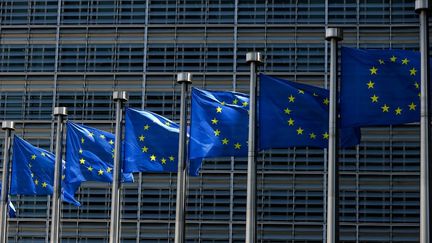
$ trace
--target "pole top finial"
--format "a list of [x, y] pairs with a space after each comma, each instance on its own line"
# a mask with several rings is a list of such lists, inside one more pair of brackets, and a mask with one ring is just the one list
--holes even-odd
[[246, 54], [246, 63], [255, 62], [259, 64], [263, 63], [263, 57], [261, 53], [259, 52], [249, 52], [247, 53]]
[[177, 74], [177, 83], [182, 84], [182, 83], [186, 83], [191, 84], [192, 82], [192, 74], [188, 72], [182, 72]]
[[54, 116], [60, 115], [61, 116], [67, 116], [67, 108], [65, 107], [55, 107], [53, 113]]
[[325, 38], [328, 42], [329, 41], [332, 39], [337, 39], [335, 40], [339, 41], [343, 40], [343, 33], [341, 28], [327, 28], [325, 32]]
[[127, 101], [128, 99], [128, 95], [126, 91], [114, 91], [113, 94], [113, 100], [115, 101], [119, 100], [123, 101]]
[[422, 11], [423, 10], [429, 11], [431, 10], [430, 8], [432, 4], [431, 5], [431, 0], [416, 0], [415, 3], [415, 11], [418, 13]]
[[3, 121], [2, 124], [2, 130], [15, 130], [15, 125], [14, 121]]

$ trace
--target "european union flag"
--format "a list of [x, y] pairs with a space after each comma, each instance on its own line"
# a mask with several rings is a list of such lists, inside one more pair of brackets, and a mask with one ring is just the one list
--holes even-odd
[[[309, 146], [314, 147], [327, 148], [329, 135], [328, 133], [329, 91], [325, 89], [289, 81], [261, 74], [260, 75], [259, 118], [259, 127], [260, 149], [281, 148], [300, 146]], [[359, 129], [353, 129], [350, 128], [341, 130], [341, 146], [346, 147], [358, 144], [360, 140], [360, 133]]]
[[402, 50], [365, 50], [342, 47], [342, 54], [341, 87], [341, 95], [340, 102], [342, 127], [347, 127], [377, 125], [386, 125], [416, 122], [420, 120], [420, 102], [419, 98], [420, 94], [420, 57], [418, 52]]
[[[126, 109], [125, 128], [125, 161], [123, 167], [125, 172], [178, 172], [178, 157], [179, 125], [172, 121], [164, 117], [148, 111], [139, 110], [128, 108]], [[199, 169], [201, 164], [201, 160], [195, 160], [190, 162], [189, 169], [189, 175], [197, 175]]]
[[[14, 138], [13, 149], [11, 182], [10, 195], [52, 195], [53, 191], [55, 155], [43, 149], [35, 147], [26, 141], [15, 135]], [[79, 204], [70, 194], [62, 189], [62, 197], [64, 201], [78, 206]]]
[[[16, 211], [15, 207], [12, 202], [8, 199], [8, 214], [10, 218], [15, 218], [16, 216]], [[0, 182], [0, 194], [1, 196], [1, 191], [2, 185]]]
[[191, 125], [190, 156], [191, 159], [202, 158], [233, 156], [247, 156], [248, 126], [249, 114], [248, 116], [249, 104], [249, 97], [243, 93], [220, 91], [209, 91], [193, 88], [192, 90], [191, 113]]
[[[66, 152], [65, 187], [69, 194], [74, 195], [81, 183], [85, 181], [112, 182], [115, 135], [98, 129], [83, 125], [79, 125], [69, 121], [67, 124]], [[121, 175], [124, 182], [133, 182], [133, 175], [131, 174], [125, 173]]]

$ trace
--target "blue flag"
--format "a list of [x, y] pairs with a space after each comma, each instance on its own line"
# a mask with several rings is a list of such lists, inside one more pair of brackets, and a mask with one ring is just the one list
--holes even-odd
[[[259, 118], [259, 127], [260, 149], [281, 148], [300, 146], [309, 146], [314, 147], [327, 148], [329, 135], [328, 132], [329, 125], [328, 121], [329, 117], [329, 91], [321, 88], [289, 81], [261, 74], [260, 79]], [[360, 133], [359, 129], [349, 129], [341, 129], [341, 146], [346, 147], [355, 145], [360, 142]]]
[[[15, 207], [11, 201], [10, 200], [9, 198], [8, 200], [8, 214], [10, 218], [15, 218], [16, 216], [16, 211]], [[2, 188], [2, 184], [0, 182], [0, 196], [1, 194]]]
[[191, 126], [190, 159], [199, 158], [221, 157], [232, 156], [247, 156], [248, 144], [247, 146], [248, 136], [248, 123], [249, 97], [242, 93], [219, 91], [208, 91], [192, 88], [191, 115]]
[[419, 98], [420, 94], [420, 57], [418, 52], [407, 51], [403, 50], [362, 50], [342, 47], [341, 94], [340, 102], [342, 127], [400, 124], [414, 122], [420, 121], [420, 102]]
[[[11, 182], [10, 195], [52, 195], [53, 191], [55, 155], [43, 149], [35, 147], [26, 141], [15, 135], [14, 138], [13, 149]], [[78, 202], [74, 200], [72, 196], [62, 188], [62, 197], [63, 201], [79, 206]], [[62, 183], [64, 186], [64, 181]]]
[[[113, 134], [84, 125], [79, 125], [72, 122], [67, 122], [66, 156], [65, 189], [69, 194], [74, 195], [81, 183], [85, 181], [112, 182], [113, 171], [114, 149], [115, 136]], [[125, 182], [133, 182], [133, 175], [128, 173], [122, 173], [122, 180]]]
[[[125, 122], [125, 161], [123, 166], [125, 172], [178, 172], [178, 163], [179, 125], [172, 121], [164, 117], [148, 111], [138, 110], [127, 107]], [[190, 162], [189, 167], [189, 175], [197, 175], [201, 165], [201, 160], [195, 160]]]

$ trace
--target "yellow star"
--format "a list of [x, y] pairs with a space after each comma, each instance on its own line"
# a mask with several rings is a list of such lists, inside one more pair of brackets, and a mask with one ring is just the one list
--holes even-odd
[[222, 141], [223, 146], [224, 145], [227, 145], [229, 141], [227, 138], [224, 138]]
[[416, 109], [416, 105], [412, 102], [409, 106], [409, 110], [415, 110]]
[[418, 95], [418, 97], [421, 97], [421, 92], [419, 92]]
[[378, 98], [380, 98], [374, 94], [371, 98], [370, 96], [371, 100], [371, 102], [374, 103], [378, 102]]
[[313, 96], [317, 97], [318, 95], [315, 93], [313, 93]]
[[419, 86], [418, 82], [415, 82], [414, 84], [417, 90], [418, 88], [419, 90]]
[[290, 103], [293, 103], [295, 101], [295, 97], [291, 95], [288, 97]]
[[374, 88], [374, 82], [372, 82], [371, 80], [366, 84], [368, 85], [368, 89]]
[[143, 153], [146, 152], [144, 153], [148, 152], [148, 147], [144, 146], [143, 148], [142, 146], [142, 151]]
[[110, 173], [112, 170], [112, 168], [108, 167], [107, 169], [107, 173]]
[[248, 102], [244, 101], [242, 104], [243, 108], [244, 107], [248, 106]]
[[82, 154], [83, 152], [83, 150], [81, 149], [79, 149], [79, 153]]
[[396, 62], [397, 58], [397, 57], [393, 55], [390, 59], [392, 63], [393, 62]]
[[42, 151], [41, 156], [45, 157], [47, 155], [43, 152]]
[[316, 137], [317, 136], [313, 133], [310, 133], [310, 137], [311, 139], [315, 139]]
[[222, 108], [221, 107], [217, 107], [216, 110], [217, 113], [222, 113]]
[[304, 91], [300, 89], [298, 89], [298, 93], [300, 94], [304, 94]]
[[166, 159], [164, 158], [162, 158], [161, 161], [162, 164], [166, 164]]
[[80, 164], [85, 164], [85, 160], [82, 158], [78, 161], [80, 161]]
[[303, 133], [304, 129], [303, 129], [300, 127], [296, 130], [298, 135], [304, 134]]
[[139, 138], [139, 141], [144, 141], [145, 138], [142, 134]]
[[324, 104], [327, 105], [329, 104], [329, 99], [327, 98], [326, 97], [323, 101]]
[[415, 76], [417, 71], [415, 68], [413, 68], [408, 71], [410, 71], [410, 75], [413, 76]]
[[35, 185], [38, 185], [39, 181], [37, 179], [34, 181]]
[[325, 132], [323, 135], [323, 139], [329, 139], [329, 135], [328, 132]]
[[223, 102], [222, 100], [221, 105], [225, 105], [226, 104], [224, 100]]
[[391, 108], [385, 104], [383, 104], [385, 105], [381, 107], [383, 113], [384, 112], [389, 112], [389, 108]]
[[232, 103], [236, 105], [238, 103], [238, 99], [234, 99]]
[[294, 120], [291, 118], [287, 121], [289, 126], [293, 126], [294, 124]]
[[48, 184], [45, 182], [43, 182], [42, 185], [43, 188], [46, 188]]
[[241, 148], [241, 144], [237, 142], [238, 143], [234, 144], [234, 148], [236, 149], [240, 149]]
[[395, 114], [397, 115], [401, 115], [402, 110], [399, 106], [396, 110], [395, 108]]
[[165, 122], [166, 127], [167, 126], [170, 126], [171, 124], [171, 123], [167, 121], [168, 122]]
[[81, 143], [84, 143], [84, 138], [81, 138]]
[[103, 175], [103, 170], [100, 169], [98, 172], [98, 175]]
[[31, 173], [31, 177], [33, 178], [34, 177], [34, 173]]
[[174, 161], [175, 158], [172, 156], [170, 156], [169, 159], [170, 161]]
[[150, 127], [147, 123], [144, 127], [144, 130], [149, 130]]
[[372, 76], [373, 75], [377, 75], [378, 68], [377, 70], [377, 68], [373, 66], [370, 70]]
[[385, 64], [384, 60], [380, 59], [378, 60], [380, 64]]
[[102, 139], [105, 139], [105, 135], [101, 134], [103, 135], [100, 135], [101, 140]]
[[156, 161], [156, 156], [155, 155], [151, 155], [150, 158], [151, 161]]
[[32, 168], [32, 164], [30, 163], [27, 165], [31, 168]]
[[91, 172], [93, 169], [90, 165], [88, 168], [89, 169], [87, 170]]
[[218, 122], [219, 121], [215, 118], [214, 118], [211, 120], [212, 124], [217, 124]]
[[291, 112], [292, 111], [288, 108], [287, 108], [283, 111], [287, 114], [290, 114]]
[[65, 175], [62, 175], [61, 179], [64, 180], [65, 179]]
[[91, 132], [87, 135], [92, 138], [93, 138], [94, 134], [95, 133]]
[[406, 57], [405, 59], [402, 60], [402, 64], [407, 65], [409, 61]]
[[220, 130], [216, 129], [214, 132], [215, 137], [216, 136], [219, 136], [220, 134]]
[[35, 160], [36, 159], [36, 155], [34, 153], [31, 157], [32, 160]]
[[111, 141], [110, 139], [109, 144], [113, 145], [114, 143], [112, 139]]

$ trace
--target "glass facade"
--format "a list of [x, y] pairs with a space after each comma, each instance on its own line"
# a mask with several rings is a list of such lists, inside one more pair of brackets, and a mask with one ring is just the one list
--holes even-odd
[[[193, 86], [209, 89], [248, 92], [248, 66], [245, 62], [245, 52], [260, 51], [266, 56], [261, 72], [326, 88], [328, 80], [329, 45], [324, 39], [325, 26], [338, 26], [344, 29], [343, 45], [364, 48], [397, 48], [418, 50], [418, 20], [412, 0], [234, 0], [1, 0], [0, 8], [0, 119], [17, 121], [17, 133], [35, 145], [52, 150], [53, 138], [53, 106], [67, 106], [69, 113], [68, 119], [113, 132], [114, 128], [114, 106], [111, 95], [114, 90], [127, 90], [130, 95], [128, 106], [148, 109], [175, 121], [179, 119], [180, 88], [175, 81], [177, 72], [185, 71], [194, 73]], [[340, 194], [341, 242], [419, 242], [419, 130], [418, 123], [400, 126], [362, 128], [362, 142], [358, 147], [341, 151]], [[325, 150], [298, 147], [266, 151], [259, 154], [258, 170], [258, 242], [321, 242], [325, 239], [326, 191], [326, 168]], [[219, 158], [205, 161], [201, 175], [188, 180], [186, 237], [188, 242], [244, 242], [246, 198], [246, 158]], [[123, 242], [173, 242], [175, 213], [176, 174], [156, 174], [142, 173], [134, 175], [137, 182], [123, 185], [121, 236]], [[102, 183], [86, 183], [79, 189], [78, 198], [84, 206], [77, 208], [63, 203], [62, 210], [62, 242], [105, 242], [109, 236], [110, 186]], [[13, 196], [18, 218], [9, 219], [9, 242], [47, 242], [49, 235], [50, 197]]]

